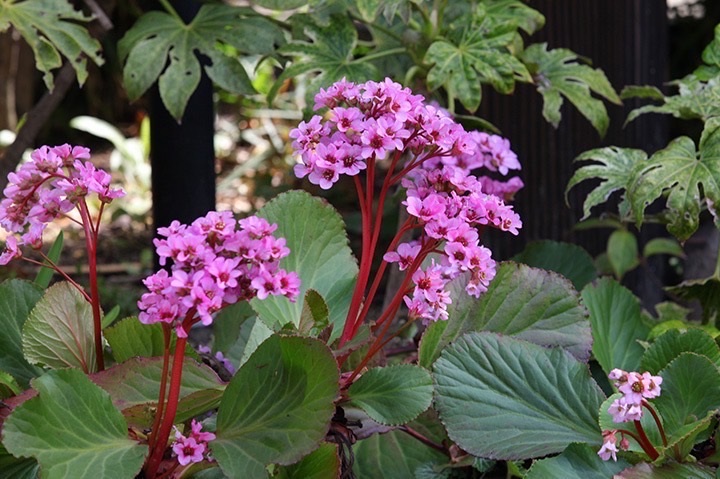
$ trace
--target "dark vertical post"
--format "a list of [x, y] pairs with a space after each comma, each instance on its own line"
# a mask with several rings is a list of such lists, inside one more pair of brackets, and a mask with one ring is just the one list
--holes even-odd
[[[214, 130], [213, 92], [212, 83], [203, 71], [199, 86], [190, 99], [180, 124], [172, 117], [163, 104], [156, 86], [153, 90], [151, 101], [151, 151], [152, 185], [154, 228], [166, 226], [175, 220], [187, 223], [215, 208], [215, 177], [213, 140]], [[198, 11], [201, 4], [192, 0], [177, 0], [172, 4], [185, 22], [189, 23]]]

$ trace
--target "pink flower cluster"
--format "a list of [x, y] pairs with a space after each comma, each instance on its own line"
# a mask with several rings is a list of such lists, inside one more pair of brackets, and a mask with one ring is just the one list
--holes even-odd
[[263, 299], [270, 295], [283, 295], [294, 301], [298, 293], [300, 281], [294, 272], [289, 273], [279, 268], [279, 261], [290, 253], [283, 238], [276, 238], [271, 235], [277, 227], [258, 217], [253, 216], [236, 221], [231, 212], [211, 212], [187, 226], [175, 221], [168, 227], [158, 229], [158, 234], [165, 238], [153, 240], [162, 266], [169, 260], [173, 261], [170, 272], [163, 269], [143, 280], [150, 292], [143, 294], [138, 304], [140, 311], [139, 320], [146, 324], [163, 322], [175, 325], [178, 336], [185, 337], [187, 333], [181, 322], [197, 317], [206, 325], [212, 324], [212, 315], [226, 305], [256, 297]]
[[0, 264], [4, 265], [14, 258], [21, 256], [20, 246], [27, 245], [36, 248], [42, 247], [42, 234], [47, 224], [82, 204], [90, 193], [96, 194], [101, 202], [106, 203], [124, 195], [123, 190], [110, 187], [111, 176], [106, 172], [98, 169], [85, 160], [90, 158], [90, 150], [84, 147], [65, 144], [53, 147], [43, 146], [31, 152], [30, 161], [22, 164], [17, 171], [8, 174], [8, 183], [3, 192], [5, 198], [0, 203], [0, 225], [9, 232], [19, 234], [19, 239], [15, 236], [9, 236], [4, 250], [0, 257]]
[[172, 446], [172, 451], [177, 458], [180, 465], [185, 466], [189, 464], [201, 462], [208, 452], [208, 442], [213, 440], [217, 437], [214, 433], [206, 432], [201, 432], [202, 424], [193, 419], [191, 423], [191, 431], [189, 436], [185, 436], [177, 430], [175, 435], [176, 439]]
[[418, 256], [420, 261], [439, 244], [444, 243], [441, 258], [422, 271], [413, 266], [414, 293], [404, 298], [411, 315], [426, 320], [447, 319], [446, 307], [451, 301], [445, 285], [464, 272], [470, 277], [466, 290], [475, 297], [483, 293], [496, 273], [490, 250], [480, 245], [477, 227], [487, 226], [517, 234], [522, 224], [518, 215], [503, 201], [511, 198], [523, 185], [519, 178], [504, 182], [470, 173], [479, 168], [505, 175], [511, 170], [520, 168], [520, 164], [508, 141], [500, 136], [467, 131], [442, 110], [425, 104], [424, 98], [387, 79], [383, 82], [369, 82], [357, 85], [343, 80], [316, 95], [316, 109], [327, 107], [329, 111], [325, 118], [317, 115], [290, 133], [295, 151], [301, 162], [295, 166], [295, 174], [327, 190], [343, 175], [354, 176], [378, 160], [385, 160], [393, 177], [391, 184], [400, 182], [407, 192], [407, 198], [403, 203], [421, 231], [420, 237], [411, 242], [402, 244], [384, 256], [385, 261], [399, 263], [401, 271], [410, 267]]
[[[617, 368], [612, 370], [608, 376], [613, 381], [615, 386], [622, 395], [612, 403], [608, 410], [612, 417], [614, 422], [621, 423], [635, 421], [640, 421], [643, 415], [643, 407], [648, 407], [645, 399], [651, 399], [659, 396], [661, 392], [660, 386], [663, 380], [661, 376], [653, 376], [648, 372], [641, 373], [633, 372], [627, 372]], [[603, 434], [603, 444], [598, 454], [604, 461], [612, 458], [617, 461], [616, 454], [618, 452], [616, 434], [623, 431], [613, 430], [605, 430]], [[622, 450], [628, 450], [629, 444], [624, 435], [620, 445]]]

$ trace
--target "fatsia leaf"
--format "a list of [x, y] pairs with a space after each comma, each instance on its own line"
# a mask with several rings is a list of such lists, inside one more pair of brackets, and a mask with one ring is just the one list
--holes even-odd
[[720, 67], [720, 25], [716, 25], [714, 32], [714, 38], [712, 42], [706, 46], [707, 47], [703, 50], [702, 57], [703, 61], [708, 65]]
[[561, 119], [560, 109], [563, 103], [563, 97], [567, 98], [593, 126], [602, 137], [605, 133], [609, 123], [609, 119], [604, 103], [591, 95], [591, 91], [613, 103], [620, 104], [619, 98], [602, 70], [579, 64], [577, 54], [567, 49], [554, 49], [548, 51], [546, 43], [530, 45], [522, 54], [522, 58], [533, 77], [533, 80], [544, 100], [543, 115], [548, 122], [557, 127]]
[[550, 349], [513, 338], [485, 332], [466, 334], [446, 348], [434, 365], [435, 405], [450, 437], [464, 450], [479, 457], [510, 460], [532, 458], [560, 452], [574, 441], [598, 446], [601, 442], [600, 429], [597, 423], [597, 412], [604, 398], [600, 389], [592, 379], [586, 364], [578, 361], [561, 348]]
[[526, 67], [513, 54], [511, 48], [518, 35], [515, 25], [501, 22], [493, 23], [486, 14], [483, 7], [479, 7], [477, 12], [444, 38], [434, 41], [429, 47], [422, 61], [431, 66], [427, 75], [427, 84], [430, 89], [444, 87], [451, 99], [456, 98], [472, 113], [479, 107], [482, 95], [481, 83], [489, 83], [500, 93], [507, 94], [513, 92], [516, 80], [530, 82], [531, 78]]
[[289, 79], [305, 73], [318, 72], [308, 86], [309, 92], [313, 95], [321, 89], [344, 77], [352, 81], [359, 82], [377, 78], [378, 74], [377, 69], [370, 63], [354, 57], [354, 50], [357, 44], [357, 32], [351, 20], [345, 16], [335, 15], [327, 25], [320, 25], [308, 16], [298, 15], [293, 17], [295, 24], [294, 28], [303, 32], [306, 38], [294, 40], [279, 49], [279, 53], [293, 57], [294, 62], [282, 72], [268, 94], [268, 101], [272, 102], [283, 83]]
[[179, 18], [164, 12], [152, 11], [143, 15], [118, 43], [119, 56], [124, 63], [123, 73], [125, 85], [131, 100], [138, 99], [157, 79], [161, 98], [169, 112], [179, 121], [190, 97], [197, 87], [201, 76], [199, 54], [209, 58], [209, 64], [202, 66], [212, 81], [222, 88], [235, 93], [246, 94], [254, 93], [248, 74], [237, 58], [225, 54], [228, 48], [241, 53], [262, 55], [272, 53], [277, 45], [283, 42], [282, 32], [272, 21], [256, 14], [250, 9], [220, 4], [204, 4], [190, 23], [186, 24]]
[[486, 13], [491, 22], [500, 24], [501, 23], [514, 25], [531, 35], [543, 27], [545, 23], [545, 17], [538, 11], [532, 8], [525, 2], [518, 0], [485, 0], [484, 3], [486, 9]]
[[40, 465], [44, 479], [96, 479], [102, 471], [112, 471], [112, 477], [132, 479], [139, 472], [148, 448], [127, 437], [127, 425], [119, 411], [114, 408], [108, 394], [89, 380], [81, 371], [73, 369], [51, 371], [33, 381], [32, 385], [38, 391], [38, 395], [17, 407], [5, 422], [3, 432], [3, 443], [9, 452], [19, 457], [35, 457]]
[[[625, 123], [628, 124], [640, 116], [647, 113], [670, 114], [677, 118], [686, 119], [697, 119], [706, 120], [714, 116], [720, 115], [720, 78], [716, 75], [704, 82], [695, 75], [690, 75], [673, 83], [679, 88], [676, 95], [663, 97], [664, 104], [658, 105], [645, 105], [630, 112]], [[629, 97], [632, 92], [634, 97], [645, 97], [646, 90], [635, 90], [625, 94]]]
[[53, 90], [54, 80], [52, 70], [62, 67], [63, 57], [73, 65], [79, 85], [83, 84], [87, 78], [87, 59], [89, 58], [98, 66], [104, 62], [100, 54], [101, 46], [79, 22], [87, 22], [93, 19], [78, 11], [66, 0], [27, 0], [15, 2], [13, 1], [0, 3], [0, 33], [11, 25], [21, 34], [33, 51], [37, 69], [44, 73], [44, 82], [49, 90]]
[[706, 278], [686, 280], [679, 284], [671, 287], [666, 287], [665, 290], [685, 300], [698, 300], [702, 308], [703, 323], [708, 324], [715, 324], [717, 316], [720, 311], [720, 279], [719, 272], [715, 272], [712, 276]]
[[[613, 192], [626, 190], [629, 182], [634, 173], [644, 165], [648, 155], [643, 150], [611, 146], [587, 151], [578, 156], [574, 161], [581, 162], [589, 162], [577, 169], [568, 183], [566, 190], [566, 198], [569, 191], [578, 184], [589, 179], [600, 179], [601, 181], [587, 196], [583, 205], [583, 216], [581, 220], [586, 220], [590, 216], [592, 207], [605, 203]], [[622, 217], [629, 214], [630, 206], [627, 198], [624, 194], [618, 207]]]
[[[637, 224], [642, 225], [645, 208], [662, 195], [667, 195], [666, 206], [668, 210], [666, 215], [668, 223], [667, 230], [683, 243], [697, 230], [699, 223], [699, 215], [703, 199], [707, 202], [712, 210], [712, 205], [717, 205], [720, 200], [720, 118], [711, 118], [706, 122], [697, 151], [693, 141], [687, 137], [681, 137], [674, 140], [664, 149], [657, 152], [636, 171], [627, 188], [627, 192]], [[715, 224], [720, 228], [720, 218], [715, 214]]]
[[78, 290], [68, 282], [60, 282], [50, 287], [33, 309], [23, 327], [23, 351], [26, 359], [34, 364], [44, 365], [53, 369], [69, 367], [79, 368], [87, 373], [96, 372], [97, 362], [94, 340], [93, 320], [91, 306]]

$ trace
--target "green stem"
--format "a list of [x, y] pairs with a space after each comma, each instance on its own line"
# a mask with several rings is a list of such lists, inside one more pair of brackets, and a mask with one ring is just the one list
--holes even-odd
[[186, 23], [184, 21], [174, 8], [168, 0], [159, 0], [160, 3], [167, 12], [175, 18], [184, 24]]
[[406, 49], [403, 47], [398, 47], [386, 50], [385, 50], [364, 56], [360, 58], [353, 61], [353, 63], [360, 63], [373, 60], [400, 53], [406, 53]]

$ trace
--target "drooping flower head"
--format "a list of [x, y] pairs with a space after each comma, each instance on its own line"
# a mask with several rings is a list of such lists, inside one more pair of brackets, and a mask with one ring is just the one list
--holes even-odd
[[282, 295], [294, 301], [299, 291], [299, 279], [295, 273], [289, 273], [279, 268], [279, 261], [290, 253], [283, 238], [275, 238], [272, 234], [276, 227], [265, 220], [254, 216], [236, 221], [231, 212], [211, 212], [187, 226], [176, 221], [167, 227], [157, 229], [161, 238], [153, 240], [162, 266], [167, 264], [168, 259], [172, 262], [170, 270], [161, 270], [145, 279], [144, 283], [149, 291], [143, 295], [138, 304], [140, 311], [139, 320], [146, 324], [162, 322], [174, 325], [179, 336], [185, 336], [188, 332], [181, 326], [184, 319], [197, 317], [205, 326], [212, 323], [214, 314], [226, 305], [256, 297], [263, 299], [269, 295]]
[[43, 146], [33, 151], [30, 156], [30, 161], [21, 164], [17, 171], [8, 174], [8, 183], [3, 192], [4, 198], [0, 203], [0, 226], [19, 237], [8, 237], [5, 250], [0, 256], [0, 264], [6, 264], [12, 259], [21, 255], [20, 247], [25, 244], [38, 249], [42, 244], [42, 234], [48, 224], [57, 218], [84, 204], [86, 196], [94, 195], [103, 203], [109, 203], [115, 199], [124, 195], [122, 189], [110, 187], [111, 176], [106, 172], [98, 169], [86, 160], [90, 158], [90, 150], [84, 147], [65, 144], [56, 147]]
[[469, 277], [466, 292], [476, 297], [486, 290], [495, 273], [495, 264], [490, 251], [479, 243], [478, 227], [496, 228], [517, 235], [522, 224], [518, 215], [506, 203], [523, 185], [517, 177], [505, 182], [485, 176], [476, 176], [473, 172], [480, 169], [504, 176], [521, 166], [507, 139], [491, 134], [467, 131], [443, 110], [427, 104], [423, 98], [389, 79], [379, 82], [353, 83], [343, 80], [316, 95], [315, 109], [328, 108], [326, 116], [315, 115], [290, 133], [298, 161], [294, 173], [325, 189], [329, 189], [344, 176], [355, 176], [372, 165], [389, 169], [388, 186], [399, 184], [407, 191], [403, 202], [413, 222], [412, 228], [420, 233], [409, 243], [402, 243], [384, 255], [385, 262], [398, 262], [401, 269], [417, 269], [425, 256], [432, 252], [441, 252], [441, 258], [424, 271], [413, 275], [416, 289], [404, 299], [412, 315], [427, 321], [447, 318], [446, 308], [450, 301], [449, 294], [444, 294], [446, 284], [464, 273]]

